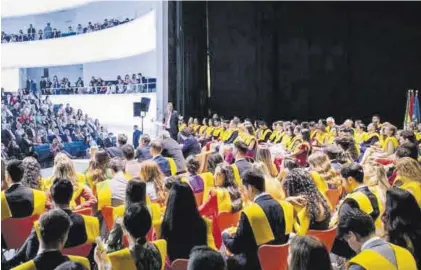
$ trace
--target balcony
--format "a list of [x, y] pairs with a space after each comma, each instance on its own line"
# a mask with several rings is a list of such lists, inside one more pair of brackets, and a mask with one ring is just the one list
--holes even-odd
[[54, 39], [43, 40], [13, 43], [4, 43], [1, 45], [2, 51], [2, 68], [19, 68], [57, 66], [93, 62], [116, 59], [137, 55], [155, 50], [156, 46], [156, 30], [155, 11], [151, 11], [143, 16], [130, 22], [115, 27], [102, 30], [81, 35], [71, 36]]

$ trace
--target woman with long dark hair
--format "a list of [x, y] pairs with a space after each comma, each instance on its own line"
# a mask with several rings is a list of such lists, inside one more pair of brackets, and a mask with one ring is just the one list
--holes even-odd
[[304, 206], [294, 204], [294, 211], [296, 212], [297, 220], [294, 225], [295, 232], [299, 235], [305, 235], [308, 229], [315, 230], [324, 230], [328, 229], [331, 215], [330, 212], [330, 207], [328, 201], [319, 191], [311, 178], [310, 174], [301, 168], [289, 170], [283, 182], [283, 187], [287, 197], [302, 197], [305, 202]]
[[192, 189], [193, 189], [194, 194], [203, 192], [205, 188], [205, 184], [204, 181], [200, 175], [198, 175], [198, 172], [200, 168], [200, 163], [197, 157], [190, 155], [186, 160], [187, 174], [185, 178], [188, 182]]
[[160, 238], [167, 241], [168, 256], [171, 262], [177, 259], [188, 259], [191, 249], [195, 246], [206, 245], [214, 247], [211, 227], [204, 218], [201, 217], [197, 208], [195, 198], [191, 188], [187, 183], [174, 182], [169, 193], [166, 210], [164, 216], [161, 227], [161, 233]]
[[391, 243], [400, 246], [409, 250], [413, 255], [417, 263], [418, 269], [421, 269], [421, 211], [415, 199], [408, 191], [398, 188], [391, 188], [386, 193], [386, 207], [382, 219], [387, 239]]
[[223, 158], [221, 154], [217, 152], [210, 154], [207, 160], [207, 168], [208, 172], [212, 173], [213, 175], [215, 172], [215, 170], [218, 165], [224, 162]]
[[310, 236], [297, 236], [292, 239], [291, 244], [289, 249], [288, 264], [288, 270], [304, 270], [309, 269], [328, 270], [332, 269], [329, 253], [325, 245], [319, 240], [314, 237]]

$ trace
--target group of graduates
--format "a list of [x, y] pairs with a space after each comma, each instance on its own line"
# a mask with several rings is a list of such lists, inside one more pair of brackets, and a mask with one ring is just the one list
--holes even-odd
[[[188, 269], [261, 269], [263, 263], [258, 255], [258, 249], [265, 245], [289, 245], [289, 257], [272, 258], [272, 264], [288, 264], [288, 269], [421, 269], [421, 167], [418, 161], [418, 145], [419, 133], [415, 130], [398, 131], [391, 123], [381, 123], [377, 115], [367, 127], [360, 121], [347, 120], [340, 127], [330, 118], [318, 122], [276, 121], [270, 130], [264, 121], [253, 122], [236, 118], [228, 121], [217, 118], [205, 119], [201, 126], [196, 119], [190, 119], [186, 125], [180, 120], [180, 140], [193, 136], [201, 143], [202, 153], [188, 156], [182, 166], [176, 166], [171, 158], [165, 158], [172, 169], [164, 174], [158, 161], [161, 155], [162, 142], [152, 141], [150, 148], [151, 158], [136, 164], [133, 146], [121, 145], [124, 159], [111, 158], [106, 150], [91, 151], [91, 161], [86, 172], [76, 172], [72, 162], [65, 154], [58, 154], [54, 160], [53, 176], [39, 179], [39, 184], [29, 185], [25, 178], [25, 169], [21, 161], [13, 160], [2, 166], [6, 170], [2, 185], [2, 224], [17, 218], [40, 216], [28, 238], [12, 258], [2, 260], [2, 266], [8, 269], [161, 269], [168, 268], [179, 259], [188, 259]], [[94, 247], [87, 257], [67, 256], [72, 248], [91, 243]], [[311, 235], [312, 232], [335, 230], [336, 236], [332, 244]], [[221, 220], [224, 215], [231, 222], [223, 227]], [[2, 245], [6, 246], [8, 236], [2, 234]]]

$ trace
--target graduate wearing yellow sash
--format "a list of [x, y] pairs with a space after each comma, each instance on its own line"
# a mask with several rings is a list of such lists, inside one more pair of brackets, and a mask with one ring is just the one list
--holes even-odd
[[272, 133], [272, 132], [268, 127], [266, 122], [264, 121], [260, 121], [259, 124], [259, 131], [260, 132], [256, 133], [258, 142], [260, 143], [263, 142], [267, 142], [269, 139]]
[[81, 263], [86, 269], [90, 269], [90, 265], [87, 258], [75, 256], [66, 256], [61, 253], [69, 234], [71, 223], [72, 222], [69, 216], [61, 209], [53, 209], [43, 214], [40, 218], [38, 226], [40, 245], [40, 251], [36, 256], [36, 257], [12, 269], [15, 270], [35, 270], [54, 269], [59, 265], [69, 260]]
[[352, 249], [357, 255], [350, 259], [347, 263], [347, 269], [352, 270], [376, 270], [380, 269], [395, 270], [416, 270], [417, 268], [415, 260], [411, 253], [407, 250], [401, 247], [391, 244], [379, 237], [375, 236], [375, 227], [372, 218], [367, 214], [358, 209], [353, 209], [341, 218], [338, 228], [338, 237], [345, 240]]
[[225, 230], [222, 234], [223, 243], [237, 262], [244, 269], [254, 269], [259, 268], [259, 263], [257, 255], [257, 251], [258, 247], [264, 244], [282, 244], [286, 243], [293, 228], [293, 209], [292, 205], [286, 202], [274, 200], [270, 195], [265, 192], [265, 180], [263, 175], [257, 171], [253, 170], [249, 170], [243, 176], [243, 183], [247, 194], [252, 203], [244, 209], [241, 215], [238, 227]]
[[421, 207], [421, 167], [419, 163], [415, 160], [409, 157], [405, 157], [398, 160], [396, 164], [396, 168], [397, 176], [393, 183], [393, 186], [398, 187], [407, 191], [411, 193], [414, 197], [420, 207]]

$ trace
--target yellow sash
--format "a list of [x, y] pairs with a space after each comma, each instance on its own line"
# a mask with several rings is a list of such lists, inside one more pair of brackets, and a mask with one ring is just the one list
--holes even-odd
[[[263, 209], [256, 203], [252, 203], [242, 211], [247, 217], [250, 223], [256, 242], [258, 246], [269, 242], [275, 239], [274, 235], [270, 226], [270, 224], [265, 214]], [[292, 205], [288, 203], [283, 201], [279, 201], [280, 205], [283, 209], [284, 213], [285, 231], [285, 234], [291, 234], [293, 227], [294, 216], [293, 215], [294, 211]]]
[[321, 176], [320, 174], [315, 171], [311, 171], [310, 174], [314, 183], [321, 194], [326, 194], [324, 193], [328, 190], [328, 186], [327, 184]]
[[[406, 177], [398, 175], [393, 184], [395, 187], [395, 185], [402, 189], [403, 189], [409, 192], [413, 195], [417, 202], [420, 208], [421, 206], [421, 183], [417, 181], [415, 181]], [[402, 184], [398, 185], [395, 184], [399, 184], [400, 181], [401, 183]]]
[[242, 181], [238, 168], [235, 164], [232, 164], [231, 167], [233, 169], [233, 173], [234, 179], [238, 187], [241, 187], [242, 185]]
[[112, 204], [112, 194], [110, 186], [110, 181], [112, 180], [105, 180], [105, 181], [97, 183], [96, 186], [98, 201], [98, 210], [100, 211], [106, 206], [111, 206]]
[[[71, 202], [70, 201], [70, 206], [76, 207], [77, 206], [76, 202], [77, 198], [79, 198], [84, 189], [84, 184], [82, 185], [80, 184], [77, 189], [78, 190], [74, 191]], [[83, 198], [80, 199], [83, 200]]]
[[[373, 207], [369, 199], [364, 193], [360, 191], [356, 191], [347, 195], [346, 198], [350, 198], [354, 199], [357, 203], [360, 209], [360, 210], [369, 215], [374, 211]], [[379, 215], [375, 221], [374, 221], [376, 229], [377, 228], [381, 228], [382, 226], [380, 211], [382, 210], [381, 205], [380, 203], [379, 205]], [[377, 195], [373, 193], [376, 197], [377, 201], [381, 201], [377, 193]]]
[[199, 134], [201, 135], [204, 134], [204, 133], [208, 127], [209, 126], [200, 126], [199, 130]]
[[391, 244], [390, 245], [392, 249], [393, 249], [397, 264], [397, 267], [391, 262], [380, 254], [372, 250], [368, 249], [363, 250], [359, 254], [348, 261], [347, 266], [347, 270], [351, 264], [356, 264], [361, 266], [366, 270], [376, 270], [380, 269], [389, 270], [416, 270], [417, 268], [415, 260], [411, 253], [407, 250], [401, 247]]
[[207, 246], [212, 249], [217, 250], [214, 239], [213, 234], [213, 224], [211, 220], [204, 217], [203, 218], [206, 224], [207, 228]]
[[315, 139], [319, 145], [321, 145], [325, 144], [326, 139], [328, 134], [325, 132], [318, 131], [315, 136]]
[[229, 193], [226, 189], [220, 188], [215, 188], [214, 190], [217, 197], [218, 213], [225, 212], [232, 212], [232, 202]]
[[203, 202], [206, 202], [209, 198], [209, 193], [212, 187], [213, 189], [214, 185], [214, 181], [212, 173], [208, 172], [200, 174], [201, 179], [202, 178], [204, 186], [203, 195]]
[[279, 134], [280, 134], [278, 130], [274, 130], [269, 138], [270, 141], [273, 142], [274, 142]]
[[294, 222], [294, 231], [295, 231], [297, 235], [302, 236], [306, 234], [309, 228], [310, 224], [310, 218], [307, 212], [307, 208], [296, 205], [294, 205], [294, 210], [296, 214], [296, 218]]
[[[111, 262], [113, 270], [137, 270], [135, 263], [128, 248], [126, 248], [121, 250], [113, 252], [108, 254], [108, 257]], [[160, 253], [161, 257], [161, 270], [163, 270], [165, 266], [167, 251], [167, 244], [165, 240], [158, 240], [153, 242], [152, 242], [156, 247]]]
[[387, 137], [384, 142], [383, 145], [383, 152], [386, 152], [388, 147], [389, 142], [393, 142], [392, 143], [395, 150], [399, 145], [399, 142], [396, 137], [392, 136], [393, 137]]
[[[100, 227], [98, 218], [90, 216], [81, 215], [84, 221], [85, 232], [86, 232], [87, 237], [85, 244], [95, 243], [95, 239], [100, 235]], [[40, 237], [40, 227], [39, 221], [35, 221], [34, 224], [34, 228], [38, 237], [39, 239]]]
[[365, 133], [363, 139], [364, 142], [368, 142], [367, 141], [372, 139], [373, 137], [377, 137], [379, 141], [380, 139], [379, 134], [374, 132], [375, 133]]
[[193, 131], [196, 133], [201, 126], [200, 125], [194, 124], [193, 127]]
[[[77, 256], [67, 256], [71, 262], [72, 261], [77, 262], [83, 265], [86, 269], [90, 270], [90, 264], [88, 259], [83, 257]], [[12, 269], [15, 270], [37, 270], [36, 266], [33, 260], [30, 260]], [[40, 270], [42, 270], [41, 268]]]
[[302, 139], [297, 137], [294, 137], [290, 143], [288, 147], [288, 149], [290, 152], [294, 152], [296, 147], [302, 142]]
[[357, 145], [358, 143], [358, 145], [361, 144], [363, 141], [364, 143], [364, 139], [367, 137], [367, 133], [365, 132], [361, 132], [359, 133], [355, 132], [354, 139]]
[[187, 125], [184, 123], [180, 124], [178, 126], [179, 131], [182, 131]]
[[167, 159], [169, 164], [170, 170], [172, 176], [176, 175], [177, 171], [177, 169], [176, 164], [173, 158], [165, 158]]
[[259, 141], [261, 141], [265, 140], [266, 137], [269, 132], [270, 132], [272, 131], [268, 128], [264, 130], [260, 130], [258, 138]]
[[4, 191], [2, 191], [1, 194], [1, 220], [3, 220], [12, 217], [11, 211], [8, 204]]
[[213, 132], [215, 129], [215, 127], [209, 127], [207, 128], [205, 134], [206, 132], [206, 136], [211, 136]]

